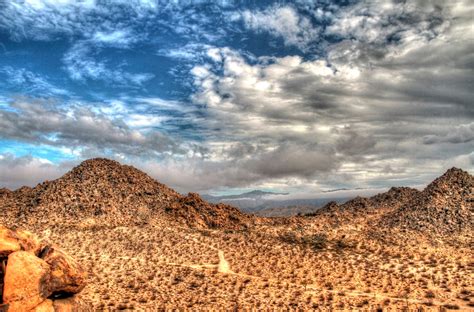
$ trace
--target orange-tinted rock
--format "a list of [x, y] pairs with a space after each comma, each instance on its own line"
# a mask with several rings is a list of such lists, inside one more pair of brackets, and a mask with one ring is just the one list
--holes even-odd
[[18, 251], [9, 255], [4, 281], [3, 302], [9, 304], [8, 312], [23, 311], [27, 311], [33, 309], [45, 300], [51, 293], [45, 286], [50, 274], [50, 269], [48, 264], [43, 260], [35, 256], [32, 252]]
[[87, 277], [86, 273], [74, 259], [55, 247], [48, 247], [41, 255], [44, 261], [50, 266], [51, 272], [48, 282], [48, 289], [53, 293], [76, 293], [80, 291], [85, 287], [86, 277]]
[[42, 303], [35, 307], [32, 311], [35, 312], [55, 312], [55, 309], [53, 305], [53, 301], [49, 299], [47, 299], [42, 302]]
[[36, 256], [39, 254], [43, 246], [40, 240], [34, 235], [30, 232], [29, 231], [19, 230], [20, 231], [16, 231], [16, 236], [18, 237], [22, 250], [33, 252]]
[[13, 252], [21, 250], [21, 246], [18, 240], [16, 237], [14, 232], [5, 227], [0, 225], [0, 258], [4, 258], [6, 257]]
[[88, 307], [82, 305], [79, 300], [78, 301], [75, 297], [71, 297], [71, 298], [60, 299], [54, 300], [53, 304], [55, 311], [56, 312], [78, 312], [91, 311], [91, 309], [87, 308]]

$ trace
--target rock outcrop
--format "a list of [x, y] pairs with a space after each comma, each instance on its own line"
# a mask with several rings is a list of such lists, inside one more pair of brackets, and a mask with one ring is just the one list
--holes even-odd
[[[14, 231], [0, 225], [0, 310], [12, 312], [19, 311], [68, 311], [73, 311], [79, 309], [79, 303], [72, 297], [86, 286], [86, 273], [76, 261], [55, 247], [40, 240], [30, 233], [25, 231]], [[68, 301], [64, 301], [64, 297], [69, 297]], [[54, 299], [60, 297], [59, 301]]]

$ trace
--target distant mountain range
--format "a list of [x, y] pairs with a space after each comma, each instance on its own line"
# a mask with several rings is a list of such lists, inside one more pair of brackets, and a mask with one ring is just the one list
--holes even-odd
[[[300, 214], [304, 214], [313, 212], [319, 208], [332, 201], [340, 203], [344, 202], [350, 199], [352, 197], [333, 197], [323, 198], [285, 199], [285, 195], [289, 195], [289, 193], [270, 192], [259, 190], [252, 190], [254, 191], [246, 192], [241, 194], [217, 196], [207, 195], [202, 195], [202, 198], [212, 203], [224, 203], [235, 206], [244, 212], [248, 213], [252, 213], [263, 216], [290, 216]], [[326, 192], [335, 192], [348, 189], [341, 189], [339, 190], [331, 190]], [[273, 197], [276, 195], [283, 195], [277, 199]]]

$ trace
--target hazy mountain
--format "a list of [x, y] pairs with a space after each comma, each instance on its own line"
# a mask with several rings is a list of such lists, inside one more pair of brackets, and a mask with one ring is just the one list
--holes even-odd
[[263, 216], [289, 216], [313, 212], [320, 207], [331, 201], [343, 202], [351, 198], [349, 197], [308, 198], [296, 199], [291, 198], [285, 199], [285, 196], [290, 194], [288, 193], [281, 193], [256, 190], [240, 194], [234, 195], [213, 196], [211, 195], [202, 195], [202, 198], [212, 203], [224, 203], [235, 206], [242, 210], [244, 212], [257, 214]]

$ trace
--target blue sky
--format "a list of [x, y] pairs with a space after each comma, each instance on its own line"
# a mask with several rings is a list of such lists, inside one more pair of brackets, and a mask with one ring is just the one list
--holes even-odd
[[248, 1], [72, 0], [0, 0], [0, 186], [14, 188], [57, 177], [84, 159], [99, 156], [113, 158], [136, 166], [180, 191], [224, 193], [257, 188], [311, 194], [334, 188], [382, 188], [392, 185], [420, 185], [454, 165], [471, 171], [474, 166], [473, 41], [473, 5], [468, 1], [302, 1]]

